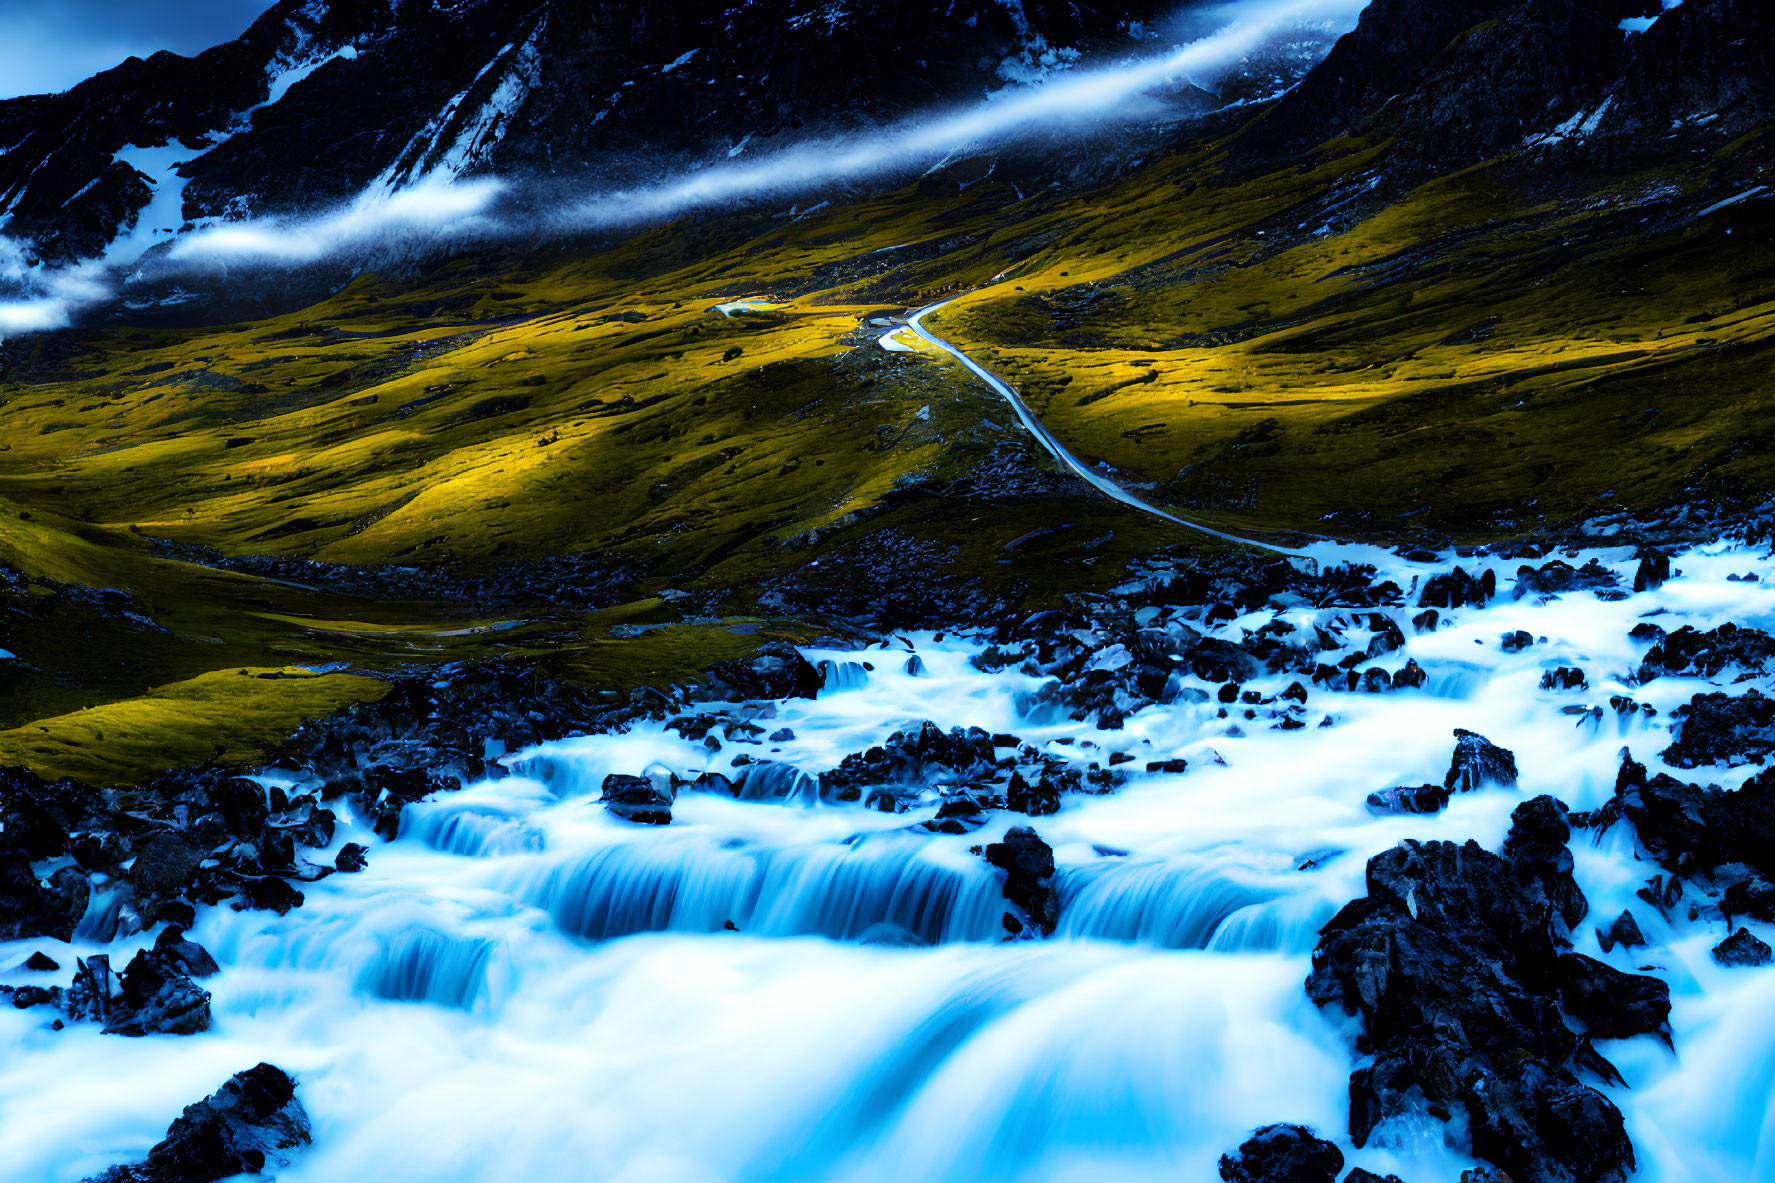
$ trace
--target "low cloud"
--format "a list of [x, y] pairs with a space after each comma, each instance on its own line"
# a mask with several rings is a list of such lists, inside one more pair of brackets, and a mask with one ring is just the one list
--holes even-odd
[[1164, 110], [1163, 98], [1190, 84], [1211, 89], [1249, 56], [1306, 28], [1330, 35], [1349, 29], [1368, 0], [1238, 0], [1189, 12], [1189, 28], [1212, 30], [1172, 49], [1112, 65], [1055, 71], [1039, 84], [1007, 88], [976, 103], [840, 138], [811, 141], [700, 167], [653, 184], [590, 193], [576, 200], [541, 202], [506, 179], [434, 176], [392, 193], [375, 189], [346, 205], [317, 215], [215, 224], [187, 233], [141, 262], [111, 274], [96, 263], [55, 270], [27, 267], [21, 248], [0, 235], [0, 336], [65, 326], [81, 306], [110, 299], [122, 284], [188, 274], [299, 267], [331, 259], [350, 259], [369, 266], [497, 238], [618, 230], [739, 203], [786, 200], [836, 186], [915, 174], [961, 154], [1012, 143], [1072, 139], [1100, 128], [1155, 116]]

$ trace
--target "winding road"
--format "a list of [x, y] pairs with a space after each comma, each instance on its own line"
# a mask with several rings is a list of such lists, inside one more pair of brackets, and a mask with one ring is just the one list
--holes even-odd
[[1126, 505], [1191, 530], [1235, 544], [1253, 547], [1292, 558], [1312, 560], [1304, 552], [1224, 532], [1202, 524], [1181, 518], [1153, 505], [1096, 471], [1073, 454], [1057, 440], [1022, 399], [1014, 387], [923, 325], [923, 318], [952, 302], [955, 297], [917, 309], [907, 316], [904, 324], [889, 331], [880, 338], [885, 349], [890, 339], [908, 327], [931, 344], [954, 358], [1002, 397], [1012, 408], [1025, 428], [1065, 467], [1103, 494]]

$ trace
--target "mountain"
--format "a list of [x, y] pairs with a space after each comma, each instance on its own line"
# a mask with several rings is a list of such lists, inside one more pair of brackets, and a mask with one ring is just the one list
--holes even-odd
[[1438, 167], [1460, 167], [1518, 147], [1586, 144], [1592, 152], [1653, 155], [1684, 151], [1701, 141], [1727, 140], [1767, 124], [1775, 110], [1775, 13], [1748, 0], [1704, 0], [1663, 10], [1645, 0], [1375, 0], [1319, 67], [1250, 129], [1246, 138], [1267, 151], [1298, 151], [1343, 134], [1392, 138], [1404, 153]]
[[183, 193], [155, 214], [171, 224], [305, 211], [348, 199], [373, 186], [391, 190], [429, 175], [524, 174], [576, 180], [655, 175], [672, 164], [731, 154], [795, 131], [852, 129], [1029, 76], [1108, 42], [1127, 45], [1157, 5], [967, 0], [930, 5], [871, 0], [839, 6], [823, 0], [702, 0], [664, 5], [629, 0], [593, 5], [533, 0], [281, 0], [236, 40], [187, 59], [167, 52], [128, 61], [61, 94], [0, 101], [0, 219], [42, 257], [59, 261], [98, 254], [148, 208], [157, 188]]

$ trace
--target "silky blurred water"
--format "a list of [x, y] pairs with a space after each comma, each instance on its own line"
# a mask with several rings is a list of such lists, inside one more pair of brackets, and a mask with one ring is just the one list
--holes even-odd
[[[1775, 625], [1775, 591], [1726, 576], [1770, 571], [1762, 554], [1723, 545], [1678, 556], [1680, 575], [1658, 591], [1609, 602], [1589, 593], [1511, 599], [1515, 562], [1491, 559], [1503, 592], [1489, 607], [1444, 613], [1445, 627], [1419, 637], [1396, 608], [1406, 647], [1366, 665], [1424, 667], [1426, 688], [1371, 696], [1312, 689], [1299, 731], [1207, 701], [1146, 708], [1113, 732], [1025, 706], [1042, 680], [969, 664], [984, 642], [913, 634], [887, 651], [807, 653], [831, 671], [823, 696], [760, 710], [760, 742], [712, 751], [653, 724], [509, 755], [510, 774], [410, 808], [393, 844], [346, 816], [333, 842], [369, 845], [369, 870], [306, 886], [307, 905], [284, 916], [209, 908], [190, 934], [218, 958], [212, 1032], [124, 1040], [80, 1023], [55, 1033], [46, 1010], [0, 1012], [0, 1178], [65, 1181], [144, 1155], [183, 1107], [261, 1059], [297, 1074], [316, 1140], [278, 1179], [740, 1181], [1213, 1179], [1215, 1159], [1267, 1122], [1300, 1121], [1339, 1141], [1353, 1165], [1451, 1183], [1468, 1162], [1433, 1124], [1391, 1130], [1387, 1146], [1355, 1151], [1345, 1135], [1352, 1021], [1313, 1008], [1302, 988], [1319, 925], [1362, 888], [1366, 858], [1406, 837], [1501, 842], [1514, 806], [1543, 791], [1585, 810], [1608, 799], [1624, 744], [1655, 773], [1672, 710], [1706, 685], [1694, 678], [1625, 685], [1644, 648], [1627, 634], [1648, 613], [1662, 626]], [[1653, 870], [1621, 827], [1600, 841], [1574, 836], [1578, 877], [1592, 904], [1576, 948], [1626, 970], [1649, 966], [1672, 984], [1675, 1054], [1650, 1037], [1603, 1046], [1631, 1086], [1604, 1089], [1626, 1115], [1644, 1180], [1736, 1183], [1775, 1176], [1775, 970], [1722, 970], [1708, 956], [1724, 927], [1662, 917], [1632, 896]], [[923, 719], [1015, 735], [1081, 766], [1126, 751], [1125, 770], [1181, 756], [1187, 773], [1136, 773], [1114, 794], [1068, 796], [1054, 817], [996, 814], [974, 834], [927, 833], [939, 796], [900, 816], [821, 800], [806, 787], [845, 756]], [[1014, 824], [1032, 824], [1055, 849], [1062, 919], [1048, 941], [1002, 942], [1000, 875], [973, 851]], [[1458, 726], [1515, 751], [1521, 784], [1460, 795], [1438, 816], [1374, 816], [1364, 802], [1375, 789], [1442, 781]], [[597, 802], [605, 774], [728, 773], [736, 750], [773, 762], [755, 794], [680, 793], [669, 828], [630, 825]], [[89, 923], [71, 947], [47, 940], [0, 945], [0, 981], [65, 981], [15, 968], [36, 948], [64, 963], [103, 950], [121, 965], [152, 933], [98, 945]], [[1408, 590], [1450, 564], [1412, 564], [1381, 551], [1320, 546], [1320, 561], [1369, 561]], [[1365, 646], [1368, 613], [1298, 604], [1281, 618]], [[1631, 906], [1651, 945], [1603, 955], [1591, 930]], [[1582, 666], [1588, 690], [1541, 691], [1543, 670]], [[1279, 615], [1270, 607], [1211, 630], [1231, 640]], [[1499, 636], [1520, 627], [1546, 642], [1505, 654]], [[1616, 717], [1609, 696], [1629, 695], [1659, 712]], [[1682, 774], [1736, 786], [1750, 768]], [[1246, 684], [1270, 697], [1297, 678], [1287, 674]], [[1630, 554], [1599, 555], [1631, 586]]]

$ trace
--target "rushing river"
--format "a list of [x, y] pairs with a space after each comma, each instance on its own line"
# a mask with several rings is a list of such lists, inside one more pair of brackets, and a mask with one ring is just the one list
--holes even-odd
[[[713, 752], [657, 725], [559, 742], [505, 757], [509, 774], [408, 809], [397, 841], [384, 844], [346, 814], [334, 841], [369, 845], [369, 870], [305, 885], [306, 905], [285, 915], [206, 908], [191, 932], [219, 961], [210, 1033], [126, 1039], [77, 1022], [54, 1032], [44, 1011], [0, 1009], [0, 1178], [69, 1181], [144, 1155], [183, 1107], [261, 1059], [296, 1074], [316, 1135], [282, 1181], [591, 1179], [615, 1182], [1213, 1180], [1216, 1159], [1268, 1122], [1301, 1122], [1340, 1142], [1350, 1163], [1417, 1183], [1452, 1182], [1471, 1161], [1445, 1147], [1441, 1125], [1393, 1126], [1359, 1152], [1345, 1135], [1353, 1021], [1313, 1007], [1302, 988], [1319, 925], [1363, 889], [1366, 859], [1407, 837], [1501, 842], [1513, 807], [1538, 792], [1588, 810], [1609, 799], [1623, 745], [1656, 773], [1671, 711], [1707, 685], [1694, 677], [1626, 683], [1645, 648], [1627, 635], [1649, 613], [1667, 630], [1732, 622], [1775, 630], [1775, 586], [1728, 577], [1771, 573], [1761, 553], [1721, 545], [1678, 556], [1664, 588], [1609, 602], [1589, 592], [1510, 598], [1516, 562], [1489, 558], [1503, 593], [1487, 607], [1445, 612], [1443, 628], [1415, 635], [1408, 610], [1389, 609], [1407, 643], [1374, 663], [1395, 670], [1413, 658], [1429, 675], [1423, 688], [1376, 695], [1313, 689], [1300, 731], [1208, 701], [1148, 707], [1111, 732], [1027, 704], [1040, 679], [971, 666], [984, 641], [923, 635], [864, 653], [808, 652], [834, 666], [821, 698], [775, 705], [763, 744]], [[1604, 1089], [1625, 1115], [1644, 1181], [1741, 1183], [1775, 1177], [1775, 971], [1721, 969], [1708, 952], [1726, 932], [1717, 922], [1667, 922], [1632, 896], [1656, 867], [1636, 859], [1630, 826], [1571, 842], [1591, 909], [1575, 948], [1625, 970], [1651, 965], [1672, 987], [1675, 1052], [1649, 1036], [1605, 1046], [1629, 1085]], [[1127, 752], [1127, 770], [1181, 756], [1186, 773], [1137, 772], [1114, 794], [1068, 796], [1056, 816], [998, 814], [970, 835], [910, 829], [936, 810], [897, 815], [819, 800], [810, 777], [920, 719], [1008, 733], [1085, 765]], [[1030, 823], [1056, 851], [1061, 922], [1050, 940], [1002, 942], [1000, 874], [971, 850]], [[1520, 785], [1462, 794], [1436, 816], [1375, 815], [1364, 802], [1375, 789], [1442, 781], [1458, 726], [1515, 751]], [[750, 773], [741, 799], [683, 791], [667, 828], [619, 821], [597, 799], [607, 773], [730, 771], [735, 750], [790, 767]], [[1279, 614], [1360, 648], [1369, 636], [1350, 609], [1270, 605], [1214, 630], [1232, 640]], [[72, 947], [40, 940], [0, 945], [0, 981], [37, 948], [63, 963], [100, 951], [121, 966], [151, 933], [101, 945], [77, 935]], [[1408, 590], [1450, 564], [1414, 564], [1380, 551], [1316, 548], [1321, 560], [1366, 560]], [[1632, 906], [1650, 946], [1602, 953], [1593, 928]], [[1544, 670], [1583, 667], [1587, 690], [1541, 689]], [[1753, 769], [1672, 771], [1732, 787]], [[1499, 636], [1521, 628], [1546, 642], [1505, 653]], [[1626, 694], [1658, 711], [1616, 714], [1610, 696]], [[1246, 683], [1270, 697], [1297, 678], [1284, 674]], [[1631, 586], [1630, 554], [1598, 555]]]

